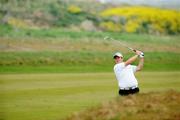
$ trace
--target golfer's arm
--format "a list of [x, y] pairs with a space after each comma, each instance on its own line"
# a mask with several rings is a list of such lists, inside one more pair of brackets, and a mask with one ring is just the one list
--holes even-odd
[[135, 61], [138, 57], [138, 55], [136, 55], [130, 58], [125, 62], [124, 61], [126, 67], [128, 65]]
[[140, 58], [139, 64], [138, 65], [136, 71], [138, 71], [142, 70], [142, 69], [144, 65], [144, 58]]

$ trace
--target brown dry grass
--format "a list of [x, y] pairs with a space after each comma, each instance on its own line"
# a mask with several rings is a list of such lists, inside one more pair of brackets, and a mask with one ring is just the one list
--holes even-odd
[[[91, 39], [85, 38], [74, 41], [71, 39], [65, 38], [59, 39], [30, 39], [16, 39], [0, 38], [0, 51], [45, 51], [84, 51], [84, 50], [88, 51], [92, 51], [109, 52], [119, 51], [119, 50], [124, 53], [129, 52], [126, 48], [120, 45], [118, 41], [109, 41], [97, 39]], [[153, 51], [160, 52], [172, 52], [179, 53], [180, 49], [180, 48], [179, 44], [174, 43], [164, 44], [166, 43], [159, 44], [150, 42], [148, 43], [140, 42], [134, 43], [136, 42], [122, 42], [136, 49], [140, 49], [144, 51], [145, 52], [155, 52]]]
[[119, 97], [115, 100], [108, 102], [104, 103], [98, 107], [92, 108], [88, 110], [77, 113], [75, 113], [68, 117], [66, 120], [179, 120], [180, 116], [180, 92], [178, 92], [171, 90], [173, 91], [161, 92], [157, 93], [153, 92], [149, 93], [145, 93], [136, 95], [132, 95], [124, 97]]

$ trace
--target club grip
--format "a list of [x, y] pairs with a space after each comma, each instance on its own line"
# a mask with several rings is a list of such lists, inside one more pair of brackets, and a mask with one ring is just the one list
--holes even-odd
[[137, 52], [135, 51], [137, 50], [133, 49], [134, 52]]

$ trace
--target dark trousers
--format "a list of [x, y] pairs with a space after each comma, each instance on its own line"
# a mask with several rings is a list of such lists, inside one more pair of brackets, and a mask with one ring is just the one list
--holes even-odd
[[139, 92], [139, 88], [138, 87], [133, 89], [128, 90], [124, 90], [120, 89], [119, 91], [119, 95], [124, 96], [131, 94], [135, 94]]

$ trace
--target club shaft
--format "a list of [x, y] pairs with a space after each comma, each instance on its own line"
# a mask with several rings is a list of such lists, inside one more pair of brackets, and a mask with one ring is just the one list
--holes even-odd
[[[136, 52], [136, 50], [130, 47], [129, 47], [126, 45], [118, 41], [120, 44], [125, 47], [128, 48], [128, 49], [134, 51], [132, 52]], [[116, 41], [118, 40], [116, 40], [112, 38], [110, 38], [111, 40]]]

